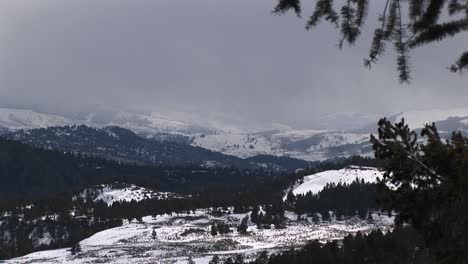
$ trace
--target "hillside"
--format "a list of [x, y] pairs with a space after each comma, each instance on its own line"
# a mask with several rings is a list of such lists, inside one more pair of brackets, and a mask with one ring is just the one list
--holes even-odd
[[[142, 137], [157, 142], [185, 144], [210, 150], [239, 158], [248, 158], [260, 155], [269, 155], [294, 158], [312, 161], [356, 155], [371, 156], [372, 152], [369, 140], [369, 133], [376, 133], [376, 124], [378, 120], [374, 115], [367, 115], [341, 114], [324, 116], [321, 122], [325, 124], [340, 120], [344, 127], [340, 130], [295, 129], [286, 126], [278, 125], [271, 128], [246, 129], [217, 124], [199, 117], [194, 117], [187, 113], [179, 113], [171, 115], [165, 115], [157, 112], [137, 113], [122, 111], [105, 115], [97, 113], [90, 113], [85, 116], [79, 116], [74, 118], [48, 114], [22, 109], [10, 109], [2, 108], [0, 112], [0, 134], [21, 129], [27, 130], [54, 126], [77, 125], [84, 125], [95, 128], [118, 127], [125, 128]], [[441, 132], [442, 136], [449, 136], [452, 131], [459, 130], [466, 134], [468, 130], [468, 108], [458, 108], [454, 109], [433, 109], [404, 112], [387, 116], [392, 121], [400, 120], [403, 116], [412, 128], [419, 129], [426, 123], [434, 121]]]
[[222, 183], [234, 186], [252, 183], [253, 181], [271, 178], [273, 171], [243, 170], [235, 168], [188, 166], [169, 167], [161, 166], [147, 166], [116, 162], [111, 160], [72, 154], [54, 150], [47, 150], [14, 141], [0, 139], [0, 198], [27, 198], [45, 196], [65, 192], [69, 192], [97, 184], [110, 183], [117, 181], [132, 183], [141, 183], [147, 186], [153, 186], [164, 191], [181, 191], [189, 189], [199, 188], [209, 183], [214, 184]]
[[129, 162], [136, 162], [141, 164], [171, 166], [182, 166], [193, 165], [205, 167], [218, 167], [257, 168], [279, 171], [290, 171], [300, 168], [308, 167], [308, 162], [301, 160], [284, 157], [278, 157], [272, 156], [244, 159], [201, 148], [178, 142], [153, 140], [141, 137], [130, 130], [118, 127], [97, 128], [81, 125], [76, 126], [52, 127], [17, 131], [3, 136], [7, 139], [14, 140], [46, 149], [57, 149], [69, 152], [82, 153], [100, 157]]
[[[223, 259], [241, 254], [247, 259], [255, 256], [262, 251], [277, 252], [304, 245], [309, 241], [315, 239], [326, 241], [340, 239], [349, 234], [354, 234], [358, 231], [367, 233], [378, 228], [389, 231], [392, 221], [387, 217], [374, 214], [373, 220], [368, 222], [353, 218], [341, 221], [332, 221], [317, 225], [311, 224], [312, 220], [296, 222], [297, 215], [288, 211], [289, 218], [285, 228], [259, 229], [250, 221], [248, 225], [248, 234], [240, 234], [236, 228], [244, 217], [248, 217], [250, 213], [234, 214], [227, 214], [220, 216], [213, 216], [211, 210], [199, 209], [190, 214], [185, 213], [144, 217], [141, 222], [134, 221], [115, 228], [104, 230], [80, 242], [81, 251], [72, 256], [69, 248], [36, 252], [22, 257], [6, 260], [5, 263], [92, 263], [102, 262], [107, 263], [126, 263], [135, 262], [147, 264], [153, 263], [157, 259], [159, 263], [187, 263], [190, 256], [196, 264], [207, 264], [215, 254]], [[230, 234], [214, 236], [210, 235], [210, 226], [214, 223], [226, 223], [231, 229]]]
[[301, 194], [305, 194], [309, 192], [313, 193], [317, 193], [323, 189], [326, 184], [330, 183], [339, 184], [337, 183], [346, 184], [350, 184], [357, 179], [365, 182], [372, 183], [376, 182], [378, 177], [383, 178], [383, 172], [375, 168], [367, 167], [348, 166], [348, 167], [338, 170], [330, 170], [321, 172], [311, 175], [305, 176], [297, 185], [292, 187], [292, 192], [296, 195]]
[[12, 131], [20, 129], [24, 129], [41, 128], [51, 126], [58, 126], [69, 125], [74, 123], [74, 121], [61, 116], [42, 113], [26, 109], [0, 108], [0, 133], [2, 129], [3, 130], [8, 131], [6, 130]]

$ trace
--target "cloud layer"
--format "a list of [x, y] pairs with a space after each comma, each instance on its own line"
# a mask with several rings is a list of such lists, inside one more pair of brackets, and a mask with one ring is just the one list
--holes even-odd
[[[34, 107], [51, 111], [73, 112], [95, 106], [118, 108], [151, 108], [167, 111], [185, 111], [201, 115], [221, 117], [238, 122], [266, 124], [276, 122], [299, 127], [315, 127], [323, 115], [339, 112], [355, 112], [375, 114], [384, 114], [419, 108], [466, 106], [468, 95], [468, 77], [451, 74], [446, 69], [466, 47], [468, 36], [464, 35], [445, 42], [416, 50], [412, 55], [414, 81], [408, 86], [399, 86], [392, 52], [370, 71], [362, 67], [362, 59], [367, 55], [373, 23], [356, 46], [340, 51], [336, 49], [337, 34], [330, 26], [324, 25], [308, 33], [304, 28], [304, 21], [292, 15], [278, 16], [270, 14], [276, 1], [180, 0], [137, 0], [75, 0], [71, 1], [49, 0], [5, 0], [0, 3], [0, 105]], [[375, 21], [379, 6], [371, 8], [369, 22]]]

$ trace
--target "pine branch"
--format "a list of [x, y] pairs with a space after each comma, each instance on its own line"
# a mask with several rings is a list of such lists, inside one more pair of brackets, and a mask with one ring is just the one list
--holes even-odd
[[438, 41], [442, 40], [448, 37], [451, 37], [463, 31], [468, 30], [468, 19], [460, 19], [460, 20], [448, 22], [446, 23], [433, 25], [428, 27], [423, 31], [414, 37], [414, 39], [408, 44], [412, 48], [417, 47], [431, 42]]
[[419, 18], [422, 14], [424, 0], [411, 0], [413, 1], [409, 1], [409, 16], [411, 20], [415, 20]]
[[363, 26], [368, 14], [368, 12], [369, 0], [356, 0], [357, 2], [357, 15], [356, 17], [355, 24], [359, 29]]
[[387, 20], [387, 25], [385, 26], [384, 37], [385, 40], [389, 39], [395, 31], [396, 28], [397, 16], [398, 0], [393, 0], [390, 5], [389, 8], [389, 12]]
[[408, 83], [410, 79], [410, 70], [408, 62], [409, 58], [407, 50], [407, 45], [403, 42], [405, 31], [404, 33], [402, 18], [401, 13], [401, 9], [400, 0], [395, 0], [397, 4], [397, 19], [399, 27], [397, 28], [395, 45], [396, 51], [398, 55], [397, 60], [397, 68], [399, 72], [399, 79], [401, 83]]
[[451, 66], [450, 69], [453, 72], [461, 72], [465, 69], [468, 69], [468, 51], [462, 54], [456, 62], [456, 63]]
[[420, 20], [415, 23], [413, 28], [414, 32], [417, 32], [425, 29], [425, 28], [434, 24], [437, 22], [440, 16], [443, 7], [446, 1], [447, 0], [431, 0]]
[[273, 13], [279, 14], [283, 14], [291, 10], [299, 17], [301, 16], [301, 5], [300, 0], [279, 0], [277, 6], [274, 8]]
[[357, 31], [352, 25], [352, 21], [354, 17], [354, 10], [351, 6], [351, 0], [347, 0], [347, 4], [342, 7], [341, 12], [342, 21], [341, 28], [341, 33], [342, 37], [338, 45], [339, 49], [342, 49], [344, 41], [349, 41], [347, 42], [351, 44], [354, 43], [357, 37]]
[[404, 119], [400, 122], [393, 125], [389, 121], [384, 118], [379, 121], [379, 127], [378, 131], [379, 135], [379, 139], [377, 139], [371, 134], [371, 141], [376, 154], [376, 157], [380, 159], [390, 158], [394, 153], [392, 152], [388, 155], [381, 155], [382, 151], [386, 151], [392, 148], [388, 145], [395, 145], [400, 147], [398, 148], [404, 152], [405, 157], [419, 165], [425, 173], [437, 180], [442, 182], [443, 178], [421, 161], [417, 155], [419, 148], [417, 143], [417, 136], [414, 130], [410, 132], [409, 126], [404, 124]]
[[451, 16], [459, 13], [464, 12], [468, 15], [468, 2], [464, 1], [466, 2], [466, 4], [462, 4], [461, 5], [460, 0], [451, 0], [448, 7], [449, 15], [451, 15]]
[[[468, 0], [386, 0], [384, 9], [379, 18], [380, 28], [375, 29], [368, 57], [364, 59], [364, 65], [370, 68], [385, 52], [387, 42], [392, 41], [397, 53], [397, 69], [399, 73], [399, 79], [402, 84], [410, 81], [410, 66], [409, 59], [410, 49], [414, 48], [450, 37], [468, 29]], [[306, 22], [306, 29], [310, 30], [324, 20], [338, 27], [340, 32], [338, 48], [342, 48], [345, 41], [353, 45], [361, 33], [362, 27], [367, 16], [369, 0], [347, 0], [341, 9], [339, 15], [334, 8], [334, 0], [315, 0], [315, 9]], [[279, 0], [273, 12], [277, 14], [283, 14], [291, 10], [300, 18], [301, 12], [301, 0]], [[464, 19], [454, 20], [442, 23], [438, 23], [442, 12], [448, 2], [448, 16], [458, 15], [464, 11], [466, 14]], [[460, 72], [467, 68], [466, 61], [466, 52], [449, 68], [455, 72]], [[408, 10], [409, 24], [404, 24], [402, 16], [402, 1], [408, 2]], [[408, 30], [412, 36], [406, 36]]]
[[379, 57], [383, 55], [385, 51], [385, 43], [382, 41], [385, 39], [384, 36], [385, 35], [384, 30], [386, 26], [387, 12], [390, 1], [391, 0], [387, 0], [382, 14], [380, 18], [381, 22], [381, 28], [378, 28], [374, 31], [374, 35], [369, 53], [369, 57], [366, 59], [364, 59], [364, 65], [369, 68], [373, 65], [372, 64], [376, 63]]
[[338, 27], [339, 16], [333, 8], [333, 0], [317, 0], [316, 5], [314, 12], [307, 22], [306, 27], [307, 30], [309, 30], [313, 27], [317, 25], [320, 21], [323, 18]]

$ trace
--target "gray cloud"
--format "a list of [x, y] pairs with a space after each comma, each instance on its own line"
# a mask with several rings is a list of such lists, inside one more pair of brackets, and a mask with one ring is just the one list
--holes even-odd
[[[336, 50], [337, 33], [325, 24], [311, 32], [304, 31], [304, 21], [292, 15], [278, 16], [269, 13], [276, 2], [272, 0], [238, 1], [202, 0], [198, 1], [184, 0], [100, 0], [40, 0], [4, 0], [0, 5], [0, 104], [30, 106], [50, 110], [70, 112], [93, 105], [116, 108], [143, 107], [174, 111], [184, 111], [249, 123], [268, 123], [277, 122], [299, 127], [314, 127], [320, 116], [335, 112], [392, 113], [414, 108], [465, 106], [468, 98], [467, 77], [451, 74], [446, 69], [466, 47], [467, 35], [457, 37], [449, 41], [416, 50], [412, 55], [414, 81], [409, 87], [398, 84], [392, 52], [370, 71], [362, 67], [362, 59], [366, 56], [371, 36], [367, 32], [356, 46], [340, 51]], [[369, 21], [375, 20], [377, 14], [373, 8]], [[365, 31], [372, 32], [373, 24]]]

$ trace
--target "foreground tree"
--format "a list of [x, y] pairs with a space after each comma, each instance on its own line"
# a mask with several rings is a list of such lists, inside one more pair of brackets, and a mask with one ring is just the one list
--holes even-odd
[[422, 234], [428, 246], [442, 263], [466, 263], [468, 258], [468, 140], [459, 132], [453, 134], [450, 139], [442, 139], [434, 124], [425, 126], [421, 133], [421, 138], [405, 124], [404, 120], [394, 124], [385, 119], [379, 121], [378, 137], [370, 136], [376, 157], [385, 161], [385, 173], [380, 185], [383, 193], [382, 204], [387, 210], [399, 212], [396, 218], [396, 224], [409, 223]]
[[[379, 17], [379, 27], [375, 31], [368, 58], [364, 59], [364, 64], [370, 68], [385, 52], [387, 44], [393, 44], [397, 54], [397, 68], [399, 72], [399, 78], [401, 82], [408, 82], [410, 78], [409, 53], [411, 49], [434, 42], [442, 40], [468, 30], [468, 2], [464, 0], [384, 0], [385, 5]], [[314, 11], [307, 21], [306, 29], [311, 29], [324, 20], [333, 24], [340, 32], [340, 39], [337, 46], [341, 49], [346, 42], [352, 46], [360, 35], [366, 20], [370, 0], [345, 0], [339, 12], [336, 9], [334, 0], [316, 0]], [[298, 16], [302, 16], [302, 5], [300, 0], [279, 0], [274, 12], [280, 15], [291, 10]], [[460, 72], [468, 67], [468, 51], [460, 55], [454, 64], [449, 67], [452, 72]], [[444, 9], [450, 19], [442, 18]]]

